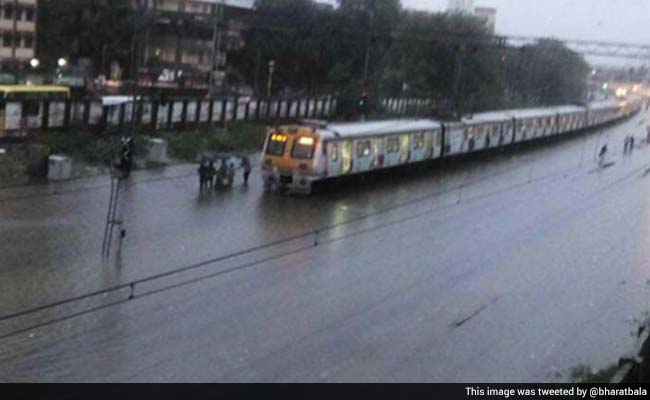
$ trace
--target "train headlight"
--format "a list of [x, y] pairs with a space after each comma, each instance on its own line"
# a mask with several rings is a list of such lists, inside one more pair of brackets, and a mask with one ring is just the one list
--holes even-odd
[[314, 144], [314, 138], [310, 137], [301, 137], [298, 141], [299, 144], [305, 146], [313, 146]]

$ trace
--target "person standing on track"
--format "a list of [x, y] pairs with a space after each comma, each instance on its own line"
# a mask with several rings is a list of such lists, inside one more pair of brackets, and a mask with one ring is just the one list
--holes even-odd
[[228, 168], [227, 175], [227, 183], [229, 187], [232, 187], [234, 183], [235, 173], [235, 171], [234, 164], [231, 163]]
[[198, 167], [197, 172], [199, 176], [200, 187], [200, 191], [202, 191], [206, 188], [207, 182], [207, 168], [205, 164], [205, 161], [201, 161], [199, 168]]
[[214, 161], [210, 161], [209, 165], [206, 170], [207, 174], [206, 174], [207, 186], [209, 189], [213, 188], [215, 183], [215, 179], [217, 171], [214, 165]]

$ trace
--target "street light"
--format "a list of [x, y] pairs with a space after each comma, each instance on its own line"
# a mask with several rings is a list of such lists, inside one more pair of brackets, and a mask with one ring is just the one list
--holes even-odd
[[269, 70], [269, 75], [267, 91], [267, 97], [271, 97], [272, 86], [272, 82], [273, 74], [275, 70], [276, 66], [276, 62], [274, 60], [270, 60], [268, 64]]
[[63, 58], [59, 58], [57, 62], [57, 63], [60, 68], [64, 68], [68, 63], [67, 59]]
[[36, 58], [32, 58], [29, 63], [32, 68], [34, 69], [38, 68], [40, 64], [40, 60]]

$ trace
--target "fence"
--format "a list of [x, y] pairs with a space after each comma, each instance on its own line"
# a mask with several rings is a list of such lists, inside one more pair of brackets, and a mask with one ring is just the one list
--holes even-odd
[[[26, 135], [28, 131], [75, 128], [91, 128], [101, 131], [108, 129], [121, 129], [130, 126], [134, 116], [136, 126], [153, 131], [167, 129], [181, 129], [213, 124], [224, 124], [231, 121], [274, 121], [284, 119], [312, 118], [317, 119], [333, 119], [337, 117], [337, 98], [331, 96], [311, 98], [270, 98], [256, 99], [244, 98], [204, 99], [147, 100], [137, 103], [137, 111], [133, 113], [133, 104], [125, 102], [118, 104], [104, 104], [99, 100], [69, 100], [65, 101], [33, 100], [6, 102], [4, 128], [0, 136], [11, 137], [21, 137]], [[385, 98], [379, 102], [383, 113], [391, 117], [428, 116], [434, 110], [445, 106], [445, 102], [431, 99], [411, 98]]]
[[385, 98], [380, 103], [385, 113], [389, 115], [400, 116], [429, 116], [435, 111], [447, 111], [451, 109], [451, 101], [443, 99], [413, 98]]
[[317, 118], [328, 119], [334, 117], [338, 99], [331, 97], [320, 98], [284, 99], [269, 98], [259, 99], [230, 98], [226, 99], [184, 99], [164, 101], [148, 100], [136, 103], [136, 112], [133, 114], [133, 104], [124, 102], [120, 104], [107, 105], [98, 100], [75, 100], [59, 101], [35, 100], [7, 102], [5, 109], [4, 135], [10, 137], [20, 137], [33, 130], [67, 129], [73, 127], [89, 127], [101, 130], [113, 128], [122, 128], [130, 126], [133, 116], [137, 126], [154, 130], [183, 128], [214, 124], [222, 124], [232, 121], [265, 121], [295, 118]]

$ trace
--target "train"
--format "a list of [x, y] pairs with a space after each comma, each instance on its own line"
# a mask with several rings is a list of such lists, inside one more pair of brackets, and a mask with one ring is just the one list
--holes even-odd
[[459, 121], [441, 121], [433, 119], [397, 119], [378, 121], [339, 123], [310, 120], [295, 124], [275, 126], [268, 129], [262, 152], [261, 169], [265, 188], [302, 194], [311, 194], [314, 183], [436, 160], [444, 158], [508, 147], [521, 143], [565, 135], [611, 123], [627, 118], [640, 111], [644, 101], [640, 98], [598, 101], [582, 105], [567, 105], [544, 108], [518, 109], [484, 112], [466, 116]]

